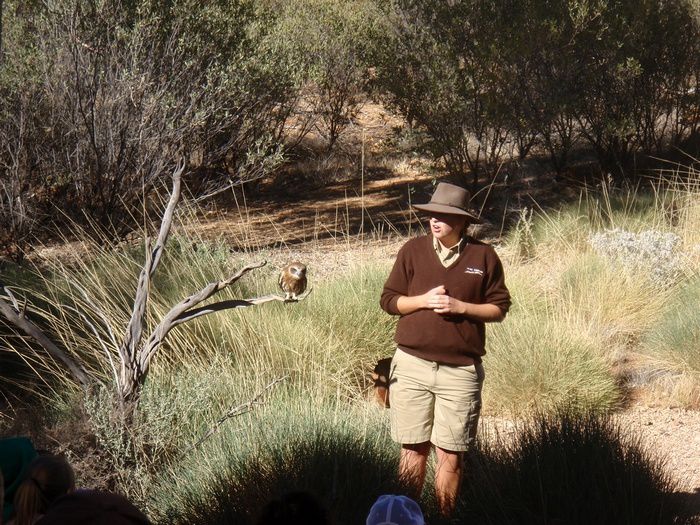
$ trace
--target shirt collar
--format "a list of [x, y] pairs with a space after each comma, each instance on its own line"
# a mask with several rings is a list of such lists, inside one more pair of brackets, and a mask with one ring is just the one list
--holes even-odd
[[443, 264], [450, 263], [457, 257], [460, 255], [466, 243], [466, 237], [462, 236], [457, 244], [451, 247], [445, 247], [437, 238], [433, 237], [433, 246], [439, 258]]

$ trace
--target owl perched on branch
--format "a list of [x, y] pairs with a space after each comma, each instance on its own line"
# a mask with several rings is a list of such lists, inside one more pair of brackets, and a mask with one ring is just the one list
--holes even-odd
[[305, 291], [307, 285], [306, 270], [306, 266], [299, 262], [293, 262], [284, 268], [280, 274], [278, 282], [280, 287], [285, 293], [285, 300], [297, 300], [297, 297]]

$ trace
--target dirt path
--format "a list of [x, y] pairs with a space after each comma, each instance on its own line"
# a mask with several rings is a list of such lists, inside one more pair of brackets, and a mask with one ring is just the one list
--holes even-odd
[[630, 434], [639, 436], [647, 449], [656, 453], [667, 463], [667, 467], [679, 484], [680, 489], [689, 493], [696, 493], [700, 498], [700, 412], [674, 408], [665, 408], [634, 406], [616, 416], [622, 428], [627, 430]]

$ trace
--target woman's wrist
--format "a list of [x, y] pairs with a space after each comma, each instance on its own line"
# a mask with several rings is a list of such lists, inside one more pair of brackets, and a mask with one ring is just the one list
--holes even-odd
[[456, 303], [456, 312], [459, 315], [463, 316], [467, 314], [468, 303], [455, 299]]

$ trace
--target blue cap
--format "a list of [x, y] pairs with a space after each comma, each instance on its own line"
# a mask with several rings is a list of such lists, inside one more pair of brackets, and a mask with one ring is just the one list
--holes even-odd
[[381, 495], [371, 508], [366, 521], [366, 525], [425, 525], [424, 517], [419, 505], [413, 499], [400, 495]]

